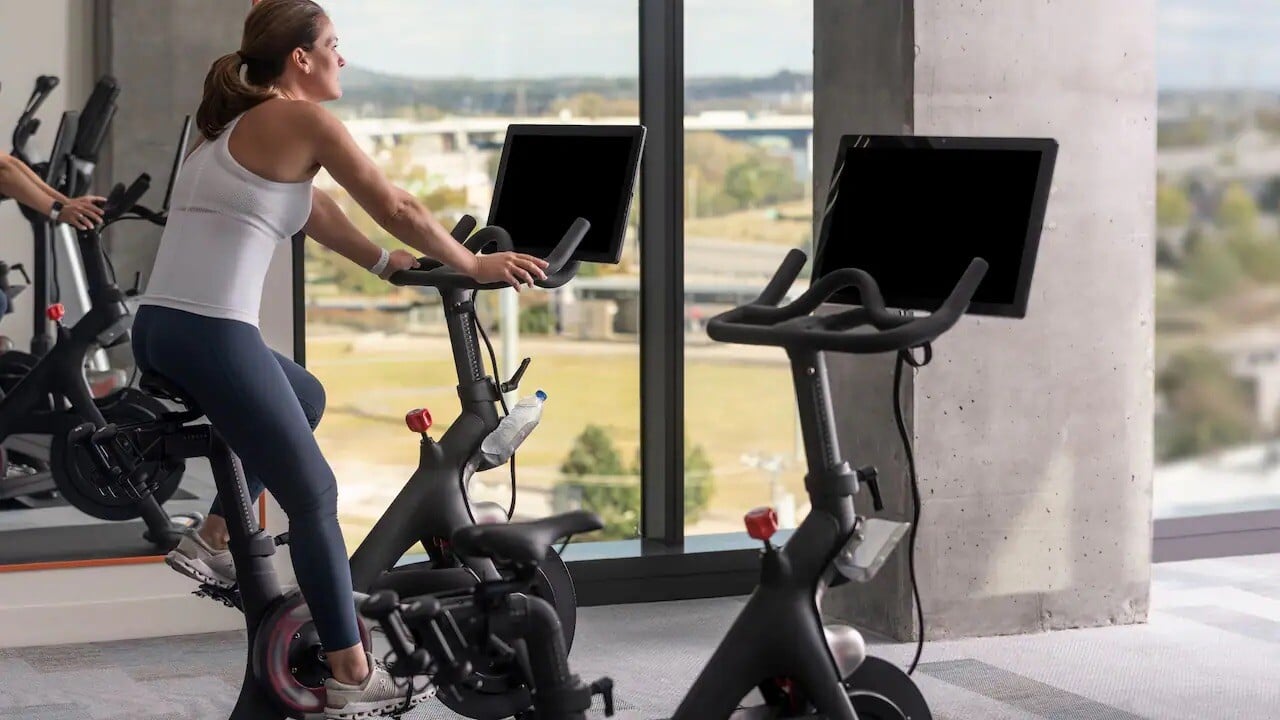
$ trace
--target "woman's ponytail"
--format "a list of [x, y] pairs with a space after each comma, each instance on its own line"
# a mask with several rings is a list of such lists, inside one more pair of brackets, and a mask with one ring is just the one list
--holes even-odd
[[205, 79], [203, 98], [196, 115], [197, 126], [207, 140], [217, 138], [231, 120], [255, 106], [274, 96], [271, 88], [252, 85], [241, 76], [241, 69], [245, 62], [239, 53], [231, 53], [221, 57], [213, 63]]
[[203, 97], [196, 116], [197, 126], [207, 140], [214, 140], [234, 118], [274, 96], [274, 84], [284, 71], [286, 59], [297, 48], [311, 49], [317, 39], [325, 12], [314, 0], [259, 0], [246, 18], [240, 51], [224, 55], [213, 63], [205, 79]]

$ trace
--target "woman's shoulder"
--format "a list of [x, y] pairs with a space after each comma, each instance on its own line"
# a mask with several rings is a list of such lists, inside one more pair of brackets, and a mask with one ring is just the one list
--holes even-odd
[[334, 116], [318, 104], [310, 101], [281, 98], [272, 98], [247, 111], [242, 117], [242, 121], [256, 122], [260, 121], [275, 127], [288, 127], [293, 132], [305, 132], [318, 125], [326, 122]]

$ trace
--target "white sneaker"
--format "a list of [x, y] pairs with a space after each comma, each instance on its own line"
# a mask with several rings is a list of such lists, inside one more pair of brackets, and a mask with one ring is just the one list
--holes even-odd
[[201, 583], [223, 588], [230, 588], [236, 584], [236, 576], [233, 559], [229, 549], [216, 550], [206, 543], [194, 528], [187, 528], [177, 546], [166, 557], [166, 563], [180, 573]]
[[[344, 684], [331, 677], [325, 680], [326, 695], [325, 720], [362, 720], [380, 717], [392, 712], [401, 713], [436, 695], [436, 688], [423, 677], [397, 679], [391, 676], [381, 661], [375, 660], [372, 654], [366, 652], [371, 672], [360, 685]], [[414, 685], [410, 693], [410, 683]], [[420, 683], [423, 689], [418, 689]]]

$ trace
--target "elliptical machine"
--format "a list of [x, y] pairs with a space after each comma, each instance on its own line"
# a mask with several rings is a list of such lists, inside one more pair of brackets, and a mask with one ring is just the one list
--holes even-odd
[[[47, 309], [47, 318], [56, 328], [57, 343], [18, 378], [15, 384], [0, 394], [0, 444], [11, 438], [39, 446], [31, 437], [48, 442], [48, 462], [42, 472], [7, 473], [0, 482], [0, 499], [30, 496], [53, 489], [78, 509], [101, 520], [122, 521], [143, 518], [147, 527], [143, 537], [165, 552], [175, 546], [185, 528], [198, 526], [204, 516], [195, 512], [168, 517], [161, 507], [177, 490], [186, 466], [169, 462], [144, 485], [114, 487], [101, 484], [92, 479], [92, 465], [68, 451], [71, 432], [86, 425], [101, 429], [113, 423], [131, 424], [157, 420], [169, 411], [161, 401], [128, 386], [106, 398], [94, 399], [85, 375], [86, 360], [94, 351], [117, 344], [127, 333], [133, 318], [125, 302], [127, 295], [117, 286], [102, 248], [101, 233], [108, 225], [122, 219], [143, 219], [162, 226], [166, 210], [154, 211], [137, 204], [151, 184], [145, 173], [130, 186], [117, 185], [106, 202], [103, 225], [77, 233], [78, 249], [83, 259], [90, 299], [89, 311], [71, 326], [63, 322], [64, 310], [56, 304]], [[186, 118], [170, 178], [170, 193], [183, 155], [192, 121]], [[65, 149], [75, 126], [65, 118], [56, 145]]]
[[[97, 250], [87, 250], [70, 225], [60, 224], [30, 208], [20, 208], [31, 227], [33, 254], [32, 279], [20, 264], [12, 269], [21, 272], [31, 290], [33, 334], [28, 352], [9, 347], [0, 349], [0, 396], [12, 392], [50, 351], [57, 332], [49, 334], [54, 322], [75, 323], [85, 317], [102, 294], [92, 284], [90, 265], [104, 258], [99, 242]], [[36, 114], [59, 83], [58, 77], [46, 75], [38, 78], [13, 132], [13, 157], [27, 165], [44, 181], [70, 197], [84, 194], [91, 186], [97, 159], [116, 109], [120, 88], [112, 76], [101, 77], [82, 110], [64, 112], [48, 159], [42, 159], [31, 142], [42, 124]], [[60, 497], [49, 436], [13, 431], [0, 448], [0, 500], [19, 508], [38, 508], [62, 504], [63, 499], [77, 504], [72, 496]], [[157, 418], [165, 409], [163, 404], [127, 387], [127, 373], [110, 367], [104, 349], [128, 341], [127, 331], [106, 344], [93, 347], [83, 356], [83, 372], [94, 402], [110, 422]], [[137, 515], [110, 513], [111, 517], [95, 515], [104, 519], [131, 519]], [[56, 396], [58, 388], [51, 385], [46, 392]]]

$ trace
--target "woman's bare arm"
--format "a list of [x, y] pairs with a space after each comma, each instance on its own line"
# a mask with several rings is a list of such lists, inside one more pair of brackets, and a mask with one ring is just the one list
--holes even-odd
[[102, 220], [102, 210], [98, 205], [103, 199], [92, 195], [71, 200], [45, 183], [23, 162], [8, 155], [0, 154], [0, 195], [11, 197], [20, 203], [44, 215], [50, 214], [55, 200], [66, 206], [59, 215], [59, 220], [66, 221], [79, 228], [86, 229]]
[[313, 140], [316, 160], [370, 215], [378, 224], [403, 242], [430, 257], [482, 281], [503, 281], [533, 285], [534, 278], [544, 278], [545, 260], [517, 253], [497, 253], [483, 257], [474, 255], [453, 238], [426, 207], [409, 193], [391, 183], [368, 157], [362, 152], [341, 122], [320, 107], [309, 103], [297, 103], [293, 111], [298, 114], [297, 127]]
[[379, 261], [382, 249], [366, 237], [349, 219], [336, 202], [326, 192], [313, 188], [312, 213], [302, 230], [310, 237], [358, 265], [365, 268], [371, 268]]

